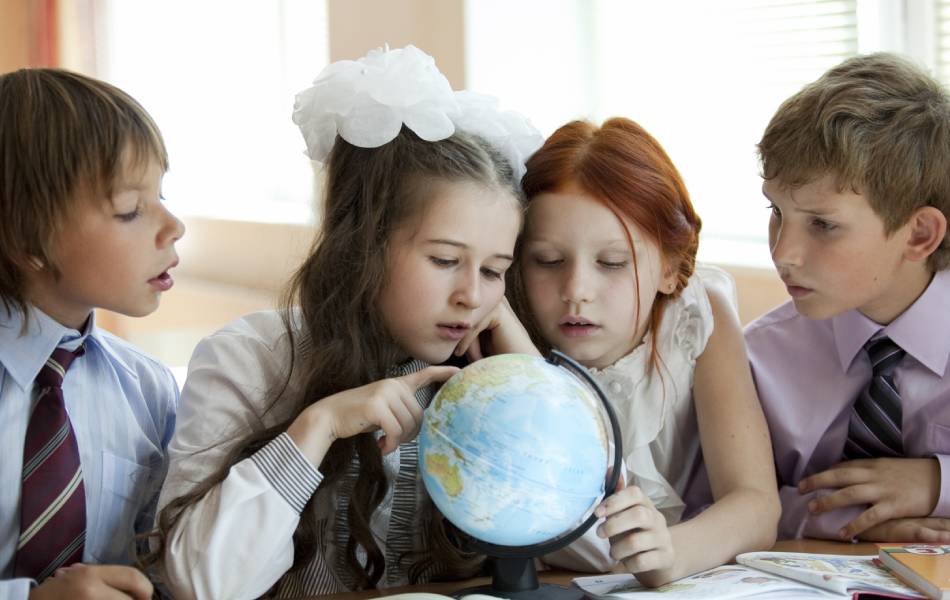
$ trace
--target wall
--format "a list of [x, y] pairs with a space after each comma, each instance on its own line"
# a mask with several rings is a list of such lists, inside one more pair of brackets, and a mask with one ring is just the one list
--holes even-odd
[[[312, 226], [278, 225], [192, 218], [186, 220], [187, 233], [178, 247], [182, 265], [172, 272], [177, 284], [164, 296], [160, 309], [145, 319], [134, 319], [100, 310], [99, 323], [140, 346], [172, 366], [184, 366], [196, 341], [242, 314], [273, 307], [279, 291], [307, 251], [314, 234]], [[357, 58], [371, 48], [387, 43], [395, 48], [411, 42], [434, 56], [454, 88], [464, 88], [464, 0], [328, 0], [331, 60]], [[745, 323], [787, 298], [784, 287], [772, 270], [726, 267], [736, 279], [739, 294], [741, 322]], [[27, 27], [30, 0], [0, 0], [0, 73], [27, 65], [29, 58]]]
[[28, 64], [28, 56], [29, 50], [27, 33], [28, 13], [28, 0], [0, 0], [0, 73], [6, 72], [24, 67]]
[[398, 1], [372, 0], [328, 0], [328, 20], [330, 27], [330, 61], [359, 58], [372, 48], [387, 44], [391, 47], [399, 47], [409, 44], [413, 44], [436, 58], [439, 69], [447, 78], [454, 89], [463, 89], [465, 81], [464, 60], [464, 0], [404, 0]]

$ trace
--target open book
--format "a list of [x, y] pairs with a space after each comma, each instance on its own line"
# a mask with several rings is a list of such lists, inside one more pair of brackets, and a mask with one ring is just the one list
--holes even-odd
[[595, 600], [655, 600], [675, 598], [717, 599], [759, 598], [780, 599], [837, 598], [925, 598], [916, 591], [905, 585], [876, 563], [874, 556], [850, 556], [778, 552], [756, 552], [738, 555], [736, 565], [725, 565], [684, 578], [654, 589], [642, 587], [632, 575], [608, 575], [576, 578], [573, 583]]

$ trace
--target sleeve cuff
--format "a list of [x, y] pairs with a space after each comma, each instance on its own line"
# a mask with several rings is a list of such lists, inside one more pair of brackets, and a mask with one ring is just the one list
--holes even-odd
[[31, 589], [36, 586], [36, 581], [31, 579], [23, 578], [12, 579], [0, 581], [0, 600], [27, 600], [29, 596]]
[[287, 433], [282, 433], [250, 457], [271, 485], [299, 515], [323, 479], [323, 475], [305, 458]]
[[943, 518], [950, 517], [950, 455], [936, 454], [934, 457], [938, 460], [940, 473], [940, 492], [938, 500], [934, 509], [930, 515], [932, 517], [939, 517]]

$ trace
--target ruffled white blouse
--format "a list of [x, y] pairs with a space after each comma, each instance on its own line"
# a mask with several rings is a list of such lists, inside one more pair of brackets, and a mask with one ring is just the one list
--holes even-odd
[[[591, 374], [602, 387], [616, 412], [621, 426], [626, 480], [640, 487], [672, 526], [680, 521], [685, 505], [682, 497], [690, 477], [701, 459], [699, 436], [692, 391], [696, 360], [703, 352], [714, 327], [714, 319], [706, 288], [716, 288], [737, 307], [735, 284], [731, 276], [719, 268], [698, 264], [680, 296], [668, 303], [657, 330], [648, 332], [638, 347], [605, 369], [591, 369]], [[596, 525], [569, 548], [545, 557], [546, 563], [571, 569], [605, 571], [613, 565], [607, 541], [595, 536]], [[648, 368], [653, 335], [657, 338], [658, 368]]]
[[[713, 330], [714, 322], [706, 287], [716, 287], [736, 304], [735, 286], [731, 276], [716, 267], [699, 265], [680, 296], [667, 305], [657, 332], [648, 332], [639, 346], [613, 364], [601, 370], [591, 369], [592, 374], [605, 391], [620, 419], [627, 480], [639, 486], [651, 499], [671, 525], [679, 522], [685, 505], [681, 495], [700, 457], [699, 434], [692, 397], [692, 389], [696, 360], [702, 353]], [[658, 368], [648, 368], [653, 335], [657, 335]]]

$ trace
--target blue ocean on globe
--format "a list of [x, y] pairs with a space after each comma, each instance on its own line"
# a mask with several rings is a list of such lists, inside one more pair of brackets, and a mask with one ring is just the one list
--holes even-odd
[[505, 353], [470, 364], [445, 383], [426, 410], [419, 440], [422, 479], [436, 506], [450, 522], [478, 540], [502, 546], [525, 546], [547, 541], [571, 531], [586, 517], [603, 494], [609, 457], [609, 423], [596, 394], [568, 370], [532, 356]]

